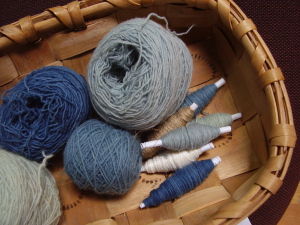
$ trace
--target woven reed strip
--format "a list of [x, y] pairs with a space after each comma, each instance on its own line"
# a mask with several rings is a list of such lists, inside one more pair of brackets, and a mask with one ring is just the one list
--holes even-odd
[[[57, 17], [57, 10], [56, 13], [45, 12], [35, 17], [32, 17], [30, 21], [28, 21], [31, 25], [35, 32], [39, 36], [31, 40], [26, 39], [23, 33], [22, 29], [23, 25], [19, 21], [12, 24], [6, 25], [0, 28], [0, 55], [2, 55], [5, 51], [10, 49], [15, 46], [17, 47], [21, 44], [26, 44], [34, 42], [41, 38], [60, 31], [66, 29], [67, 26]], [[177, 0], [167, 1], [169, 0], [152, 1], [146, 0], [142, 1], [138, 0], [134, 1], [128, 0], [121, 0], [99, 1], [99, 3], [93, 4], [86, 4], [86, 1], [75, 1], [70, 3], [66, 6], [60, 7], [62, 11], [67, 8], [70, 14], [70, 18], [74, 17], [71, 8], [80, 8], [80, 17], [82, 16], [85, 21], [86, 22], [92, 19], [100, 18], [111, 14], [118, 10], [120, 10], [123, 8], [136, 9], [147, 6], [162, 5], [168, 3], [184, 3], [185, 1], [181, 0]], [[69, 26], [69, 28], [72, 27], [76, 28], [76, 23], [75, 26]], [[84, 27], [82, 23], [80, 27]], [[77, 17], [72, 19], [77, 20]], [[49, 11], [51, 12], [51, 8]]]
[[[15, 46], [17, 47], [21, 44], [25, 44], [32, 43], [50, 34], [53, 34], [67, 28], [75, 28], [79, 25], [65, 23], [59, 19], [59, 12], [57, 11], [60, 7], [62, 15], [66, 9], [70, 13], [69, 17], [72, 18], [73, 12], [72, 8], [79, 8], [81, 12], [79, 21], [81, 19], [81, 15], [86, 22], [92, 19], [99, 18], [109, 15], [122, 8], [128, 8], [135, 9], [147, 6], [163, 5], [167, 3], [172, 3], [179, 4], [188, 3], [189, 5], [199, 7], [203, 9], [216, 9], [217, 7], [216, 1], [202, 0], [198, 1], [188, 0], [187, 1], [181, 0], [155, 0], [151, 1], [147, 0], [110, 0], [106, 2], [99, 0], [99, 3], [93, 4], [88, 4], [89, 1], [75, 1], [70, 3], [66, 6], [58, 6], [54, 11], [50, 9], [38, 15], [30, 17], [28, 15], [26, 25], [19, 21], [24, 19], [23, 18], [13, 24], [6, 25], [0, 28], [0, 55], [6, 50], [10, 49]], [[26, 38], [26, 36], [23, 32], [25, 26], [30, 26], [32, 30], [30, 38]], [[227, 6], [225, 8], [228, 12], [228, 3], [219, 3]], [[80, 27], [84, 27], [82, 23]], [[73, 19], [77, 21], [77, 18]]]
[[[262, 81], [263, 86], [267, 99], [270, 103], [272, 109], [272, 121], [274, 125], [271, 129], [273, 134], [269, 136], [269, 149], [270, 157], [268, 167], [271, 167], [274, 162], [273, 158], [279, 156], [282, 165], [276, 167], [274, 171], [262, 171], [255, 183], [248, 192], [237, 201], [232, 203], [232, 207], [226, 206], [214, 215], [213, 219], [214, 223], [234, 224], [240, 221], [254, 211], [270, 197], [280, 186], [280, 181], [282, 181], [285, 175], [291, 160], [293, 149], [296, 139], [290, 103], [285, 88], [283, 81], [284, 78], [281, 71], [277, 66], [269, 50], [260, 36], [255, 27], [234, 2], [229, 2], [225, 0], [220, 0], [216, 1], [212, 0], [195, 0], [197, 1], [188, 0], [187, 2], [190, 6], [214, 10], [218, 12], [221, 20], [234, 34], [242, 43], [246, 51], [252, 59], [252, 64], [257, 72], [258, 78], [264, 79], [267, 73], [268, 81]], [[0, 30], [4, 34], [0, 39], [0, 54], [6, 49], [19, 44], [24, 44], [33, 42], [47, 34], [57, 32], [66, 28], [62, 22], [51, 14], [47, 12], [30, 19], [29, 17], [23, 18], [10, 26], [5, 26]], [[110, 14], [120, 9], [119, 7], [139, 8], [140, 6], [147, 5], [165, 4], [165, 1], [145, 1], [144, 3], [139, 1], [109, 1], [112, 3], [104, 2], [87, 6], [83, 2], [79, 2], [81, 13], [86, 22], [97, 14], [99, 17]], [[245, 213], [237, 213], [236, 209], [245, 208]], [[272, 182], [276, 184], [276, 189], [268, 187]], [[47, 20], [41, 20], [41, 15], [47, 15]], [[171, 3], [182, 3], [184, 2], [175, 0]], [[267, 177], [270, 183], [263, 184]], [[274, 136], [276, 136], [276, 142], [274, 145]], [[34, 23], [35, 20], [39, 22]], [[14, 38], [17, 42], [13, 41]]]
[[[291, 128], [287, 135], [285, 132], [279, 135], [289, 137], [288, 140], [284, 139], [284, 143], [275, 143], [279, 146], [269, 146], [277, 156], [283, 154], [287, 155], [285, 163], [281, 169], [271, 174], [267, 172], [261, 174], [261, 175], [251, 189], [236, 203], [238, 209], [240, 208], [249, 201], [256, 203], [250, 205], [245, 212], [248, 216], [254, 211], [279, 189], [286, 172], [291, 159], [292, 152], [296, 139], [295, 129]], [[235, 26], [227, 24], [227, 27], [233, 27], [237, 29], [238, 26], [240, 31], [235, 31], [235, 36], [240, 39], [246, 50], [249, 55], [252, 56], [252, 64], [258, 73], [258, 77], [270, 70], [278, 68], [274, 59], [261, 37], [256, 30], [256, 28], [238, 7], [232, 2], [232, 12], [238, 12], [230, 15], [230, 21], [234, 22]], [[274, 110], [272, 119], [274, 124], [289, 124], [293, 127], [293, 122], [290, 104], [282, 81], [283, 79], [283, 74], [275, 75], [273, 81], [268, 80], [268, 84], [264, 85], [267, 97], [277, 111]], [[237, 223], [236, 218], [240, 222], [243, 218], [233, 215], [237, 212], [226, 206], [223, 210], [227, 213], [227, 218], [219, 219], [219, 212], [212, 218], [218, 223], [223, 223], [226, 219], [226, 224]], [[224, 7], [223, 0], [218, 2], [218, 6]], [[277, 130], [272, 132], [282, 132], [280, 128], [274, 127], [272, 128]], [[285, 113], [277, 113], [282, 109], [286, 109]], [[286, 142], [293, 147], [280, 147], [285, 146]], [[220, 18], [227, 18], [227, 15], [224, 15]], [[243, 17], [233, 17], [240, 14]], [[228, 9], [221, 12], [228, 13]], [[269, 183], [265, 183], [266, 179]]]
[[[27, 44], [29, 43], [22, 32], [21, 24], [19, 22], [7, 25], [1, 27], [0, 32], [3, 35], [0, 39], [0, 56], [6, 50], [11, 48], [15, 46], [17, 47], [21, 44]], [[38, 18], [38, 22], [34, 23], [31, 21], [29, 22], [33, 24], [34, 29], [38, 35], [38, 39], [49, 35], [58, 32], [67, 28], [54, 14], [45, 13], [40, 15], [40, 17], [50, 16], [45, 20], [41, 20]], [[118, 10], [116, 6], [106, 2], [102, 2], [97, 4], [81, 8], [81, 14], [86, 22], [90, 19], [98, 17], [99, 18], [109, 15]], [[80, 6], [80, 2], [74, 2]]]
[[87, 225], [118, 225], [116, 221], [112, 219], [104, 219], [90, 223], [86, 224]]

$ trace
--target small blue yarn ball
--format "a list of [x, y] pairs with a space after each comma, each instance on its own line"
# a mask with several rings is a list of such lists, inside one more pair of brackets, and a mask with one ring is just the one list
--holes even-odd
[[10, 151], [23, 156], [28, 159], [41, 162], [44, 157], [42, 151], [47, 155], [54, 154], [63, 148], [74, 129], [90, 117], [91, 106], [85, 79], [74, 71], [68, 68], [59, 66], [49, 66], [33, 71], [11, 89], [5, 92], [2, 97], [3, 102], [0, 108], [0, 146]]
[[64, 153], [64, 169], [67, 174], [80, 189], [88, 190], [92, 190], [98, 194], [113, 195], [122, 195], [128, 191], [139, 177], [142, 163], [142, 159], [140, 141], [133, 136], [132, 134], [125, 130], [116, 128], [110, 124], [94, 119], [90, 119], [79, 126], [73, 133], [67, 143]]

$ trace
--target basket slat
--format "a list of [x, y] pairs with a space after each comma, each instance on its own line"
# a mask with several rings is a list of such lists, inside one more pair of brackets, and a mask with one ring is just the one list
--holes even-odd
[[[22, 77], [22, 75], [26, 75], [37, 68], [40, 68], [49, 64], [55, 61], [55, 58], [50, 47], [47, 42], [42, 42], [33, 46], [31, 45], [21, 48], [20, 48], [16, 51], [10, 53], [10, 56], [18, 72]], [[41, 55], [44, 57], [39, 57]]]
[[239, 200], [240, 197], [244, 195], [247, 191], [249, 191], [251, 187], [254, 183], [253, 177], [257, 174], [258, 174], [259, 169], [251, 171], [239, 175], [237, 176], [231, 177], [222, 181], [222, 183], [226, 188], [231, 195], [234, 200]]
[[208, 152], [207, 156], [211, 158], [218, 155], [228, 163], [217, 166], [216, 170], [221, 180], [241, 174], [260, 167], [261, 163], [260, 163], [252, 149], [253, 147], [248, 137], [247, 131], [244, 126], [233, 131], [232, 134], [233, 139], [226, 144], [226, 140], [216, 141], [215, 144], [220, 149], [216, 148], [213, 152], [215, 154]]
[[66, 33], [55, 35], [49, 39], [49, 44], [51, 47], [57, 60], [62, 60], [70, 58], [76, 56], [93, 49], [97, 46], [100, 40], [113, 28], [118, 25], [117, 21], [116, 21], [114, 16], [110, 16], [103, 19], [99, 22], [91, 25], [86, 29], [81, 31], [76, 32]]
[[[87, 66], [89, 62], [92, 55], [92, 51], [90, 51], [80, 55], [80, 57], [76, 56], [73, 57], [65, 60], [63, 60], [62, 64], [67, 67], [72, 69], [78, 73], [83, 75], [85, 78], [87, 74]], [[61, 62], [60, 60], [59, 62]]]
[[154, 222], [148, 225], [166, 225], [170, 224], [175, 225], [183, 225], [183, 224], [182, 220], [178, 219], [170, 219], [166, 220]]
[[102, 219], [104, 220], [100, 220], [92, 223], [86, 224], [89, 225], [117, 225], [116, 221], [112, 219]]
[[182, 197], [173, 203], [173, 207], [175, 211], [177, 219], [178, 218], [180, 218], [186, 215], [194, 212], [216, 203], [221, 202], [231, 197], [231, 196], [222, 185], [218, 185], [220, 186], [216, 186], [199, 191], [192, 193]]
[[17, 70], [10, 56], [8, 55], [6, 55], [2, 57], [0, 61], [0, 69], [1, 73], [0, 82], [0, 87], [5, 85], [5, 84], [9, 83], [13, 80], [17, 78], [19, 75]]
[[262, 124], [262, 119], [260, 115], [257, 115], [249, 121], [246, 122], [245, 125], [248, 132], [247, 132], [251, 141], [251, 143], [253, 146], [253, 150], [261, 163], [264, 164], [267, 162], [268, 158], [268, 147], [266, 144], [266, 139], [264, 131]]

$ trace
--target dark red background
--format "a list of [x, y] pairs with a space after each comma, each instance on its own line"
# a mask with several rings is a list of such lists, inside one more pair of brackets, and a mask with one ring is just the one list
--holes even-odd
[[[299, 135], [299, 126], [298, 122], [300, 118], [300, 110], [298, 106], [298, 100], [300, 79], [299, 70], [299, 46], [300, 12], [299, 8], [300, 4], [300, 0], [267, 0], [263, 1], [255, 0], [235, 0], [235, 2], [243, 11], [248, 17], [252, 19], [257, 27], [260, 34], [269, 48], [278, 65], [282, 70], [285, 77], [285, 83], [292, 106], [297, 135]], [[250, 216], [250, 220], [253, 225], [274, 225], [278, 223], [290, 202], [299, 182], [300, 174], [299, 170], [300, 166], [300, 153], [299, 144], [296, 145], [293, 156], [288, 172], [281, 187], [277, 193], [269, 199], [266, 203]], [[46, 0], [42, 1], [30, 0], [0, 0], [0, 26], [14, 22], [23, 17], [29, 15], [35, 15], [42, 12], [47, 8], [66, 4], [73, 0]]]

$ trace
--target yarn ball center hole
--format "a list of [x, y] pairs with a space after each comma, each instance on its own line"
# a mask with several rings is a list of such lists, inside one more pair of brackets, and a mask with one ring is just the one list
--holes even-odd
[[29, 98], [28, 96], [26, 103], [26, 107], [33, 109], [37, 108], [38, 109], [42, 109], [44, 105], [45, 104], [41, 101], [40, 97], [36, 96], [30, 96]]
[[134, 65], [138, 62], [139, 56], [139, 52], [136, 48], [135, 46], [124, 44], [117, 44], [109, 54], [107, 58], [110, 66], [108, 73], [110, 77], [112, 77], [116, 82], [123, 83], [125, 77], [126, 77], [127, 73], [131, 71]]

